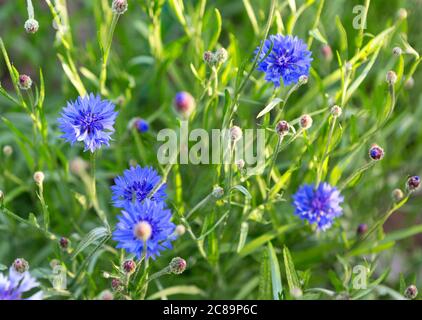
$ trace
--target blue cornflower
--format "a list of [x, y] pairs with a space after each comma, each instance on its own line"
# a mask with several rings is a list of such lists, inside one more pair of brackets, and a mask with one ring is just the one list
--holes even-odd
[[60, 130], [64, 133], [62, 137], [72, 144], [78, 141], [83, 141], [85, 146], [84, 151], [90, 150], [92, 152], [104, 145], [109, 146], [110, 137], [114, 130], [113, 126], [118, 112], [114, 112], [115, 106], [113, 103], [107, 100], [102, 100], [99, 95], [95, 96], [92, 93], [82, 98], [78, 97], [76, 101], [67, 103], [67, 107], [64, 108], [58, 121]]
[[329, 184], [324, 182], [319, 184], [317, 188], [313, 185], [306, 184], [301, 186], [293, 197], [294, 201], [293, 204], [295, 207], [295, 215], [299, 216], [302, 219], [306, 219], [312, 224], [316, 223], [318, 228], [319, 229], [324, 231], [331, 227], [334, 219], [342, 214], [342, 209], [340, 206], [344, 199], [339, 190], [335, 187], [330, 186]]
[[[313, 59], [311, 57], [311, 52], [307, 49], [307, 45], [299, 38], [290, 36], [283, 36], [278, 34], [276, 35], [270, 35], [269, 39], [266, 39], [259, 57], [260, 64], [259, 62], [257, 69], [259, 71], [265, 72], [265, 81], [273, 82], [276, 87], [280, 87], [280, 79], [281, 77], [285, 86], [298, 82], [300, 77], [309, 75], [310, 64]], [[259, 46], [255, 51], [255, 56], [259, 51]], [[272, 45], [273, 44], [272, 50], [268, 55], [268, 53]]]
[[127, 203], [118, 218], [119, 222], [117, 223], [115, 231], [113, 232], [112, 239], [118, 242], [117, 248], [123, 248], [128, 252], [135, 255], [139, 260], [143, 256], [146, 243], [146, 256], [155, 259], [155, 257], [160, 255], [160, 251], [172, 248], [171, 241], [175, 239], [174, 231], [176, 226], [171, 222], [171, 211], [165, 208], [164, 202], [157, 202], [146, 199], [141, 203]]
[[[141, 202], [146, 198], [156, 185], [160, 183], [161, 178], [153, 168], [149, 167], [142, 168], [138, 165], [135, 167], [130, 167], [130, 169], [124, 171], [123, 175], [115, 178], [115, 185], [111, 187], [112, 193], [112, 200], [115, 206], [118, 207], [123, 208], [126, 203]], [[162, 201], [166, 196], [166, 183], [157, 190], [151, 198], [154, 201]]]
[[141, 119], [137, 119], [135, 123], [136, 128], [140, 133], [144, 133], [148, 131], [149, 129], [149, 124], [146, 120], [139, 118]]
[[26, 271], [21, 273], [17, 271], [12, 267], [10, 267], [9, 272], [9, 276], [6, 276], [0, 273], [0, 300], [41, 300], [43, 295], [42, 291], [38, 291], [31, 296], [24, 298], [23, 295], [27, 292], [39, 286], [39, 283]]

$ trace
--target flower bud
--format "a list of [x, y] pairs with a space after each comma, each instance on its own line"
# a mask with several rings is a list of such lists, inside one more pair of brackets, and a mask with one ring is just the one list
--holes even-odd
[[224, 193], [224, 189], [222, 187], [218, 186], [214, 187], [214, 188], [212, 192], [212, 196], [217, 199], [219, 199], [223, 197]]
[[245, 166], [245, 161], [242, 159], [240, 159], [236, 161], [236, 165], [238, 169], [238, 170], [242, 170]]
[[300, 117], [299, 124], [300, 122], [300, 127], [305, 130], [309, 129], [312, 125], [313, 121], [312, 117], [309, 115], [305, 114]]
[[81, 175], [80, 174], [88, 169], [88, 164], [86, 161], [79, 157], [76, 157], [76, 158], [70, 161], [70, 170], [73, 174], [77, 175]]
[[33, 34], [37, 32], [39, 28], [39, 24], [38, 21], [32, 18], [29, 19], [25, 21], [24, 27], [27, 33]]
[[130, 274], [131, 274], [135, 271], [136, 267], [136, 264], [134, 260], [130, 259], [125, 261], [124, 261], [122, 265], [122, 269], [123, 269], [125, 273]]
[[147, 121], [141, 118], [137, 118], [134, 123], [134, 126], [137, 131], [138, 129], [138, 132], [143, 133], [147, 132], [149, 129], [149, 125]]
[[186, 227], [182, 224], [180, 224], [176, 226], [175, 230], [175, 234], [180, 237], [184, 235], [186, 231]]
[[389, 85], [393, 85], [395, 84], [397, 80], [397, 76], [395, 72], [393, 71], [388, 71], [386, 76], [386, 80]]
[[411, 286], [407, 287], [404, 293], [405, 297], [409, 299], [415, 299], [417, 297], [418, 293], [418, 291], [415, 285], [409, 285]]
[[139, 222], [135, 225], [133, 233], [136, 238], [145, 242], [150, 239], [150, 238], [152, 234], [152, 228], [150, 224], [146, 221], [143, 221]]
[[0, 205], [2, 205], [4, 200], [4, 193], [1, 189], [0, 191]]
[[113, 278], [111, 282], [111, 287], [113, 291], [119, 291], [123, 290], [123, 285], [120, 279], [116, 278]]
[[239, 141], [242, 137], [243, 134], [241, 128], [237, 126], [234, 126], [230, 128], [230, 137], [233, 142], [235, 142]]
[[359, 224], [357, 230], [357, 234], [360, 236], [366, 233], [368, 229], [368, 228], [367, 224]]
[[19, 78], [18, 85], [21, 90], [29, 90], [31, 88], [32, 84], [32, 80], [28, 75], [22, 74], [23, 75], [19, 75]]
[[298, 83], [299, 81], [299, 85], [303, 85], [307, 84], [308, 80], [308, 76], [304, 75], [301, 75], [299, 78]]
[[419, 188], [420, 184], [420, 177], [418, 176], [412, 176], [408, 178], [407, 183], [407, 188], [409, 191], [413, 191]]
[[69, 246], [70, 242], [68, 238], [64, 237], [61, 237], [59, 240], [59, 245], [62, 250], [67, 250]]
[[331, 109], [331, 114], [335, 117], [340, 117], [342, 113], [342, 108], [337, 105], [334, 105]]
[[398, 56], [400, 56], [402, 53], [402, 49], [399, 47], [394, 47], [392, 51], [393, 55]]
[[175, 274], [180, 274], [184, 272], [186, 268], [187, 264], [185, 260], [179, 257], [176, 257], [172, 259], [169, 265], [169, 269], [170, 273]]
[[13, 265], [12, 266], [15, 271], [19, 273], [23, 273], [29, 270], [29, 265], [27, 261], [25, 259], [21, 258], [17, 258], [13, 263]]
[[392, 196], [393, 200], [397, 202], [402, 200], [404, 198], [404, 194], [402, 190], [398, 188], [397, 188], [392, 191]]
[[333, 59], [333, 55], [331, 47], [327, 44], [324, 44], [321, 49], [321, 52], [323, 56], [324, 60], [328, 61], [329, 62]]
[[112, 292], [109, 290], [105, 290], [99, 295], [99, 299], [102, 300], [114, 300], [114, 296]]
[[43, 172], [42, 171], [38, 171], [34, 173], [33, 178], [36, 184], [39, 185], [43, 184], [43, 182], [45, 178], [45, 176]]
[[102, 278], [109, 279], [111, 275], [109, 274], [111, 273], [109, 273], [105, 271], [104, 271], [102, 275], [104, 277]]
[[407, 15], [407, 10], [403, 8], [400, 8], [397, 13], [397, 16], [399, 20], [403, 20], [406, 19], [408, 14]]
[[112, 5], [112, 12], [119, 15], [123, 14], [127, 11], [128, 7], [128, 3], [127, 0], [113, 0]]
[[290, 292], [291, 296], [296, 299], [302, 298], [303, 294], [302, 290], [298, 287], [294, 287]]
[[278, 135], [283, 136], [287, 134], [289, 132], [290, 126], [288, 122], [284, 120], [278, 122], [275, 129]]
[[219, 48], [215, 53], [214, 57], [217, 62], [217, 63], [221, 64], [226, 62], [228, 58], [228, 54], [226, 49], [222, 48]]
[[384, 151], [382, 148], [375, 144], [373, 144], [369, 150], [369, 155], [372, 160], [376, 161], [381, 160], [384, 156]]
[[404, 84], [404, 88], [407, 90], [409, 90], [413, 88], [414, 86], [415, 81], [413, 77], [409, 77], [405, 82]]
[[188, 118], [192, 113], [195, 110], [196, 106], [195, 100], [191, 94], [187, 92], [180, 92], [176, 94], [174, 101], [175, 107], [177, 112], [183, 116], [183, 117]]
[[9, 145], [5, 145], [3, 148], [3, 153], [6, 157], [10, 157], [13, 153], [13, 148]]
[[351, 62], [346, 62], [345, 65], [345, 70], [348, 74], [349, 73], [353, 70], [353, 66]]
[[215, 59], [214, 54], [210, 51], [205, 51], [203, 55], [203, 58], [204, 62], [205, 62], [210, 65], [213, 65]]
[[57, 266], [61, 265], [61, 262], [57, 259], [52, 259], [49, 264], [50, 268], [54, 270]]

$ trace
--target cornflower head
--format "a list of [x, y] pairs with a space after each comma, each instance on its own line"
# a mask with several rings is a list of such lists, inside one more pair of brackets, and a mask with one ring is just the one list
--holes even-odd
[[[278, 34], [276, 35], [271, 35], [264, 42], [262, 49], [258, 58], [259, 63], [258, 64], [257, 70], [265, 73], [265, 80], [273, 83], [276, 87], [280, 87], [280, 80], [281, 78], [285, 86], [298, 83], [301, 76], [308, 76], [312, 59], [311, 57], [312, 53], [307, 49], [307, 45], [301, 39], [287, 35], [285, 36]], [[255, 51], [256, 56], [259, 52], [259, 46]]]
[[42, 291], [39, 291], [28, 297], [23, 297], [28, 295], [26, 293], [39, 286], [39, 283], [28, 273], [27, 268], [20, 270], [16, 270], [16, 260], [15, 262], [15, 266], [10, 267], [9, 271], [9, 275], [7, 276], [0, 272], [0, 300], [41, 300], [43, 296]]
[[176, 238], [174, 234], [175, 229], [175, 225], [170, 221], [172, 216], [171, 211], [165, 208], [165, 204], [162, 202], [151, 201], [150, 199], [146, 199], [141, 203], [137, 202], [133, 203], [127, 203], [118, 217], [118, 222], [111, 238], [118, 242], [117, 247], [125, 249], [128, 253], [133, 254], [140, 260], [144, 255], [154, 259], [159, 256], [161, 251], [172, 248], [171, 242]]
[[85, 147], [84, 151], [90, 150], [92, 153], [103, 145], [109, 146], [109, 142], [111, 139], [111, 135], [114, 131], [114, 124], [118, 112], [115, 112], [115, 105], [111, 102], [107, 100], [102, 100], [100, 96], [91, 93], [83, 98], [79, 97], [73, 102], [68, 102], [66, 107], [62, 111], [61, 116], [58, 120], [60, 129], [63, 133], [62, 137], [72, 145], [76, 142], [83, 142]]

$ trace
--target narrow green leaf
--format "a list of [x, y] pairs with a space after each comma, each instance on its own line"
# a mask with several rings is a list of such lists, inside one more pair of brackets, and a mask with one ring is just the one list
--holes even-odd
[[275, 300], [280, 300], [282, 296], [283, 291], [281, 279], [280, 268], [278, 260], [276, 254], [272, 245], [270, 241], [267, 247], [269, 256], [271, 271], [272, 286], [273, 298]]

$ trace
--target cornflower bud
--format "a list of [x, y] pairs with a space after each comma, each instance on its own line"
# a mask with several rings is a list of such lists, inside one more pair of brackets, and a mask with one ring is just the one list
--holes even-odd
[[137, 118], [134, 122], [134, 126], [137, 131], [138, 129], [138, 132], [143, 133], [147, 132], [149, 129], [149, 125], [147, 121], [141, 118]]
[[308, 76], [304, 75], [301, 75], [299, 78], [298, 83], [299, 81], [299, 85], [303, 85], [307, 84], [308, 80]]
[[82, 173], [84, 171], [88, 169], [88, 164], [86, 161], [79, 157], [76, 157], [76, 158], [70, 161], [70, 170], [73, 174], [78, 175]]
[[61, 237], [59, 240], [59, 245], [62, 250], [67, 250], [69, 246], [70, 242], [68, 238], [64, 237]]
[[123, 289], [123, 285], [120, 279], [117, 278], [113, 278], [111, 282], [111, 287], [113, 291], [121, 291]]
[[0, 191], [0, 205], [2, 205], [4, 200], [4, 193], [1, 189]]
[[288, 122], [284, 120], [282, 120], [277, 123], [275, 130], [280, 136], [284, 136], [285, 135], [289, 132], [290, 126]]
[[245, 166], [245, 161], [242, 159], [240, 159], [236, 161], [236, 165], [239, 170], [242, 170]]
[[384, 156], [384, 151], [382, 148], [375, 144], [373, 144], [369, 150], [369, 155], [372, 160], [376, 161], [381, 160]]
[[397, 16], [399, 20], [403, 20], [406, 19], [408, 14], [407, 15], [407, 10], [403, 8], [400, 8], [397, 13]]
[[404, 198], [404, 194], [402, 190], [398, 188], [397, 188], [392, 191], [392, 196], [393, 200], [397, 202], [398, 201], [402, 200]]
[[33, 34], [37, 32], [39, 28], [39, 24], [38, 21], [32, 18], [29, 19], [25, 21], [24, 27], [27, 33]]
[[219, 198], [223, 197], [224, 193], [224, 189], [222, 187], [218, 186], [214, 187], [214, 188], [212, 192], [212, 196], [217, 199], [221, 199]]
[[19, 273], [23, 273], [29, 270], [29, 265], [27, 261], [25, 259], [21, 258], [17, 258], [13, 263], [13, 265], [12, 266], [15, 271]]
[[131, 274], [135, 271], [136, 267], [136, 264], [134, 260], [130, 259], [123, 262], [122, 268], [126, 274]]
[[29, 90], [31, 88], [32, 84], [32, 80], [28, 75], [22, 74], [23, 75], [19, 75], [19, 78], [18, 85], [21, 90]]
[[313, 121], [312, 117], [309, 115], [305, 114], [300, 117], [299, 124], [300, 122], [300, 127], [305, 130], [309, 129], [312, 125]]
[[38, 171], [34, 173], [33, 178], [36, 184], [39, 185], [43, 184], [43, 182], [45, 178], [45, 176], [43, 172], [42, 171]]
[[9, 145], [5, 145], [3, 148], [3, 153], [6, 157], [10, 157], [13, 153], [13, 148]]
[[368, 229], [368, 228], [367, 224], [359, 224], [357, 230], [357, 234], [361, 236], [362, 235], [366, 233]]
[[404, 293], [405, 297], [409, 299], [415, 299], [417, 297], [418, 293], [418, 291], [415, 285], [409, 285], [411, 286], [407, 287]]
[[402, 49], [399, 47], [394, 47], [392, 51], [393, 55], [398, 56], [400, 56], [402, 53]]
[[333, 59], [333, 55], [331, 47], [327, 44], [324, 44], [321, 49], [321, 52], [325, 60], [329, 62]]
[[180, 92], [176, 94], [174, 101], [175, 107], [177, 112], [183, 116], [183, 117], [188, 118], [192, 113], [195, 110], [196, 106], [195, 100], [191, 94], [187, 92]]
[[226, 62], [228, 58], [228, 54], [226, 49], [222, 48], [219, 48], [215, 53], [214, 57], [217, 62], [217, 63], [221, 64]]
[[152, 234], [152, 228], [150, 224], [146, 221], [143, 221], [139, 222], [135, 225], [133, 233], [136, 238], [145, 242], [150, 239], [150, 238]]
[[393, 71], [388, 71], [386, 76], [386, 80], [389, 85], [393, 85], [395, 84], [397, 80], [397, 76], [395, 72]]
[[242, 132], [241, 128], [237, 126], [234, 126], [230, 128], [230, 137], [233, 142], [235, 142], [239, 141], [242, 137]]
[[337, 105], [334, 105], [331, 109], [331, 114], [335, 117], [340, 117], [342, 113], [342, 108]]
[[114, 296], [112, 292], [109, 290], [105, 290], [102, 292], [101, 293], [99, 297], [100, 300], [114, 300]]
[[180, 274], [184, 272], [186, 268], [187, 264], [185, 260], [179, 257], [176, 257], [172, 259], [169, 265], [169, 269], [170, 273], [175, 274]]
[[420, 184], [420, 177], [415, 175], [408, 178], [407, 183], [407, 188], [409, 191], [413, 191], [419, 188]]
[[113, 0], [112, 5], [112, 12], [119, 15], [123, 14], [127, 11], [128, 7], [128, 3], [127, 0]]
[[183, 236], [184, 235], [186, 231], [186, 227], [182, 224], [180, 224], [176, 226], [175, 231], [176, 235], [181, 236]]
[[203, 59], [204, 61], [205, 62], [210, 65], [213, 65], [215, 59], [214, 55], [215, 54], [210, 51], [205, 51], [203, 55]]
[[405, 82], [404, 84], [404, 88], [407, 90], [409, 90], [413, 88], [414, 86], [415, 81], [413, 77], [409, 77]]

